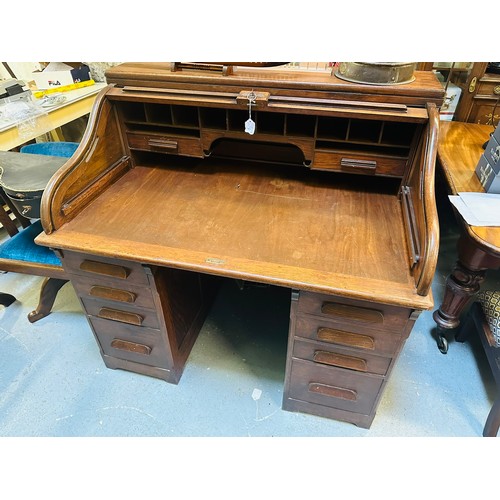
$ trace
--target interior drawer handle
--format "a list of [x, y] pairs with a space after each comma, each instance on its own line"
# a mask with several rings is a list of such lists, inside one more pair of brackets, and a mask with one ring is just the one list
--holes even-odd
[[128, 275], [130, 274], [130, 270], [122, 266], [95, 261], [88, 260], [84, 260], [80, 265], [80, 270], [97, 274], [104, 275], [116, 278], [123, 279], [127, 279]]
[[144, 318], [139, 314], [121, 311], [109, 308], [104, 307], [100, 309], [100, 310], [97, 316], [100, 318], [105, 319], [121, 322], [138, 326], [141, 326]]
[[320, 383], [310, 383], [308, 388], [309, 392], [320, 394], [331, 397], [352, 401], [357, 401], [357, 395], [356, 391], [349, 389], [342, 388], [328, 385]]
[[355, 171], [360, 169], [362, 170], [375, 171], [378, 163], [374, 160], [362, 160], [358, 159], [342, 158], [340, 164], [342, 168]]
[[367, 335], [357, 334], [320, 326], [317, 331], [317, 339], [323, 341], [351, 347], [374, 350], [375, 348], [375, 339]]
[[362, 372], [367, 372], [367, 364], [366, 360], [352, 356], [344, 355], [326, 351], [320, 350], [316, 350], [313, 356], [313, 360], [318, 363], [325, 364], [342, 368], [350, 369]]
[[148, 146], [152, 149], [163, 150], [167, 150], [170, 152], [177, 152], [178, 150], [178, 142], [174, 140], [167, 140], [149, 139], [148, 142]]
[[123, 340], [119, 339], [113, 339], [110, 346], [116, 349], [123, 350], [140, 354], [149, 355], [151, 354], [152, 348], [145, 345]]
[[116, 289], [104, 286], [95, 285], [91, 287], [89, 294], [92, 296], [121, 302], [130, 303], [134, 303], [136, 299], [136, 295], [132, 292], [125, 290]]
[[321, 307], [321, 312], [324, 314], [340, 317], [347, 319], [351, 319], [368, 323], [383, 323], [384, 319], [383, 313], [379, 310], [331, 302], [324, 302]]

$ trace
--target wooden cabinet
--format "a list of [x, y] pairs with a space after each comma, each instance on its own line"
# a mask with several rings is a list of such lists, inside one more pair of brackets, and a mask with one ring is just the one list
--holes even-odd
[[[229, 75], [192, 69], [172, 72], [170, 65], [140, 63], [119, 65], [108, 72], [109, 87], [99, 95], [80, 151], [52, 179], [42, 199], [42, 220], [45, 232], [36, 242], [58, 249], [100, 347], [106, 365], [177, 382], [221, 279], [239, 279], [290, 288], [292, 293], [283, 408], [340, 419], [369, 428], [398, 355], [419, 312], [434, 306], [430, 289], [438, 252], [438, 227], [433, 188], [438, 126], [438, 108], [445, 92], [432, 72], [417, 72], [415, 81], [402, 86], [371, 86], [342, 81], [329, 74], [283, 69], [235, 68]], [[252, 134], [245, 131], [248, 118], [256, 125]]]
[[497, 126], [500, 118], [500, 73], [487, 62], [469, 62], [467, 63], [421, 63], [421, 68], [435, 71], [441, 74], [445, 85], [448, 81], [460, 87], [461, 91], [460, 99], [454, 115], [454, 121], [458, 121]]

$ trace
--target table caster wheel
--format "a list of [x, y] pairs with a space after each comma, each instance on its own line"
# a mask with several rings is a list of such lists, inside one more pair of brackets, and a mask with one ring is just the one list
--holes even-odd
[[446, 354], [448, 350], [448, 343], [447, 339], [443, 336], [442, 335], [438, 335], [437, 340], [437, 345], [441, 353]]

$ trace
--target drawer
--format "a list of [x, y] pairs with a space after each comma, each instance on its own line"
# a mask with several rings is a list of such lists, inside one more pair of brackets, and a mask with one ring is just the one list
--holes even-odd
[[123, 323], [140, 327], [158, 328], [160, 327], [157, 314], [155, 310], [140, 308], [136, 306], [123, 304], [118, 305], [112, 302], [89, 298], [81, 298], [87, 314], [103, 319], [120, 323]]
[[102, 351], [106, 355], [142, 364], [170, 369], [171, 363], [167, 348], [166, 340], [159, 330], [143, 327], [137, 327], [93, 317], [88, 317], [89, 321], [93, 329]]
[[83, 276], [113, 280], [116, 282], [125, 282], [149, 286], [149, 281], [144, 269], [140, 263], [109, 258], [73, 252], [63, 251], [63, 256], [62, 261], [64, 269], [69, 273]]
[[294, 340], [293, 353], [293, 357], [314, 362], [313, 363], [352, 370], [362, 373], [371, 373], [381, 375], [385, 375], [389, 368], [392, 358], [388, 357], [374, 355], [366, 351], [361, 352], [323, 343], [297, 339]]
[[298, 304], [298, 312], [312, 314], [333, 320], [343, 325], [358, 325], [368, 328], [382, 329], [397, 332], [402, 332], [406, 325], [412, 310], [378, 303], [372, 303], [334, 296], [330, 295], [301, 291], [299, 295]]
[[500, 78], [481, 78], [478, 83], [478, 88], [475, 96], [487, 96], [493, 98], [497, 98], [500, 94]]
[[339, 152], [316, 150], [311, 168], [314, 170], [328, 170], [341, 172], [374, 175], [393, 176], [400, 177], [404, 174], [407, 161], [405, 157], [399, 157], [381, 156], [373, 154], [367, 155], [349, 151]]
[[349, 370], [324, 366], [298, 359], [293, 359], [291, 365], [288, 397], [311, 403], [363, 414], [370, 414], [377, 400], [384, 378], [376, 375], [362, 374]]
[[145, 287], [141, 287], [129, 282], [125, 281], [117, 283], [112, 280], [107, 281], [101, 278], [96, 279], [77, 275], [71, 275], [71, 282], [76, 292], [82, 299], [87, 297], [111, 301], [111, 303], [119, 304], [123, 303], [153, 309], [155, 306], [151, 289]]
[[398, 352], [403, 342], [402, 336], [395, 333], [373, 330], [369, 330], [362, 326], [355, 325], [340, 327], [334, 322], [312, 316], [298, 315], [296, 319], [295, 332], [295, 336], [321, 342], [325, 344], [359, 350], [364, 352], [392, 356]]
[[195, 157], [204, 158], [201, 140], [199, 138], [179, 137], [172, 135], [164, 135], [132, 133], [128, 132], [127, 136], [130, 149], [156, 152]]

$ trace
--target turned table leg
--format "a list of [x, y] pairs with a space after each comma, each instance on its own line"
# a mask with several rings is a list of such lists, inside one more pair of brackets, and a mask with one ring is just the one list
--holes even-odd
[[59, 289], [69, 280], [54, 278], [46, 278], [42, 284], [39, 303], [36, 309], [28, 315], [28, 320], [33, 323], [46, 316], [50, 313]]
[[460, 317], [466, 306], [479, 290], [481, 283], [485, 280], [487, 269], [496, 269], [500, 264], [500, 257], [489, 254], [475, 245], [471, 238], [462, 232], [458, 242], [458, 260], [453, 270], [446, 280], [446, 288], [442, 304], [433, 314], [433, 318], [437, 325], [437, 344], [440, 351], [445, 354], [448, 349], [448, 343], [446, 337], [447, 332], [457, 327], [460, 323]]
[[460, 322], [460, 316], [472, 297], [476, 295], [480, 288], [480, 284], [485, 280], [486, 270], [474, 271], [467, 269], [459, 260], [453, 270], [446, 280], [446, 288], [444, 297], [440, 308], [433, 313], [433, 318], [437, 325], [437, 342], [439, 350], [443, 353], [446, 353], [448, 349], [448, 343], [446, 337], [446, 332], [456, 328]]

